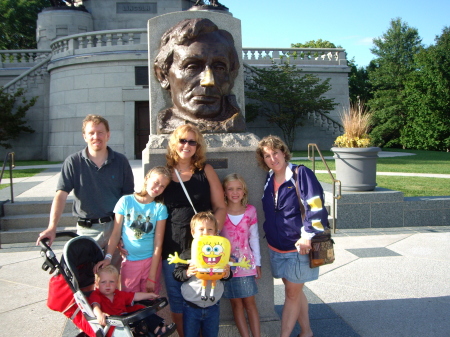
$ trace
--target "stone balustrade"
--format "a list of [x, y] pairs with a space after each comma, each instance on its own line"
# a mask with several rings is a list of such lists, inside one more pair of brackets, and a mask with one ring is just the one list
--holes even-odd
[[96, 53], [118, 51], [124, 51], [132, 49], [147, 50], [147, 29], [123, 29], [121, 30], [113, 30], [97, 31], [72, 35], [55, 40], [50, 46], [53, 54], [53, 59], [71, 55], [90, 53]]
[[[94, 53], [98, 53], [106, 51], [124, 51], [132, 49], [139, 50], [147, 50], [147, 29], [136, 29], [108, 30], [77, 34], [57, 39], [51, 45], [51, 50], [6, 50], [0, 51], [0, 64], [3, 68], [7, 64], [15, 64], [19, 63], [29, 65], [37, 62], [52, 53], [53, 59], [71, 55]], [[244, 63], [251, 65], [265, 65], [275, 63], [280, 63], [288, 59], [291, 64], [314, 65], [321, 66], [325, 65], [330, 66], [347, 66], [347, 62], [345, 49], [339, 48], [242, 48], [242, 58]]]
[[324, 66], [322, 65], [335, 66], [347, 66], [347, 63], [345, 49], [341, 48], [243, 48], [243, 62], [252, 65], [263, 65], [275, 63], [280, 63], [288, 59], [291, 64], [313, 65]]
[[30, 50], [0, 50], [0, 68], [15, 67], [30, 67], [44, 59], [51, 54], [52, 50], [42, 50], [32, 49]]
[[51, 57], [50, 52], [46, 57], [42, 59], [32, 67], [24, 72], [20, 75], [4, 85], [3, 89], [10, 93], [15, 92], [18, 88], [22, 88], [26, 89], [36, 85], [42, 84], [44, 77], [48, 75], [47, 70], [47, 66], [49, 61]]

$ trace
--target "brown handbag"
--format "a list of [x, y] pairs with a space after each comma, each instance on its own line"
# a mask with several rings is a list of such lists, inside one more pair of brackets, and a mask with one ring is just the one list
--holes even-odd
[[335, 259], [334, 250], [334, 242], [331, 237], [331, 233], [329, 229], [320, 234], [316, 234], [311, 240], [311, 244], [312, 248], [309, 252], [309, 260], [311, 268], [315, 268], [324, 265], [333, 263]]
[[[324, 265], [333, 263], [335, 259], [334, 250], [334, 242], [331, 237], [331, 233], [330, 229], [326, 229], [323, 233], [317, 234], [311, 239], [311, 246], [312, 248], [309, 252], [309, 260], [310, 268], [315, 268]], [[301, 200], [298, 184], [298, 180], [296, 178], [295, 186], [300, 206], [303, 221], [305, 218], [305, 208]], [[298, 166], [295, 171], [297, 178], [298, 174]]]

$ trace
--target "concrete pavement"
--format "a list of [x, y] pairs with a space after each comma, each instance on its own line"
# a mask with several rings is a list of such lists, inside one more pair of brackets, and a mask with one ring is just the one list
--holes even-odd
[[[447, 318], [450, 308], [450, 260], [447, 255], [450, 250], [450, 226], [442, 227], [421, 227], [380, 229], [338, 230], [334, 236], [336, 259], [335, 263], [321, 268], [319, 280], [307, 283], [306, 293], [310, 303], [309, 308], [312, 327], [316, 337], [373, 337], [388, 336], [421, 337], [425, 336], [446, 337], [450, 335], [450, 322]], [[43, 260], [39, 255], [39, 248], [32, 243], [4, 244], [0, 250], [0, 337], [21, 336], [74, 337], [77, 331], [64, 315], [58, 312], [53, 312], [46, 307], [47, 287], [50, 276], [40, 269]], [[275, 310], [281, 313], [285, 290], [279, 280], [274, 280], [275, 295], [274, 300]], [[220, 336], [238, 336], [235, 326], [221, 326]], [[280, 326], [280, 321], [261, 323], [276, 331]], [[60, 256], [63, 243], [55, 242], [54, 250]], [[298, 325], [291, 336], [296, 336], [299, 332]], [[264, 268], [264, 272], [269, 272], [269, 268]]]
[[[337, 230], [334, 236], [336, 259], [335, 263], [321, 268], [319, 279], [306, 284], [306, 293], [310, 304], [309, 308], [312, 327], [316, 337], [367, 337], [390, 336], [421, 337], [425, 336], [450, 337], [450, 322], [447, 318], [450, 308], [450, 260], [447, 255], [450, 250], [450, 219], [449, 226]], [[73, 337], [78, 332], [63, 314], [47, 309], [46, 303], [49, 275], [40, 269], [42, 259], [39, 254], [40, 249], [31, 243], [3, 244], [0, 252], [0, 337], [54, 336]], [[56, 166], [14, 185], [15, 201], [52, 200], [60, 166]], [[284, 288], [279, 280], [274, 280], [274, 309], [281, 314], [284, 297]], [[137, 187], [142, 184], [142, 169], [139, 161], [131, 161]], [[221, 326], [220, 336], [238, 336], [236, 326]], [[280, 321], [262, 322], [265, 331], [279, 331]], [[55, 242], [53, 247], [59, 258], [63, 246], [62, 242]], [[0, 200], [9, 199], [9, 187], [0, 191]], [[297, 325], [291, 336], [297, 336], [299, 329]], [[268, 265], [263, 267], [263, 272], [270, 272]], [[262, 336], [277, 336], [267, 333]]]

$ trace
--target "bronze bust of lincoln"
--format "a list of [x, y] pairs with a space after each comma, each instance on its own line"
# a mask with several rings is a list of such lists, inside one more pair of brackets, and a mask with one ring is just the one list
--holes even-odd
[[159, 112], [157, 119], [157, 129], [159, 134], [171, 133], [178, 125], [189, 123], [197, 125], [202, 132], [213, 133], [236, 132], [242, 132], [246, 131], [245, 121], [234, 96], [231, 92], [240, 65], [233, 38], [229, 32], [219, 29], [210, 19], [188, 19], [180, 22], [165, 32], [161, 39], [159, 52], [154, 61], [154, 71], [163, 89], [170, 91], [173, 106]]

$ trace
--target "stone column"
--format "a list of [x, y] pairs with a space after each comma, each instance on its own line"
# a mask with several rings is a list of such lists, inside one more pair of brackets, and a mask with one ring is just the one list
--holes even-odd
[[[207, 155], [208, 161], [214, 167], [221, 181], [227, 175], [231, 173], [238, 173], [242, 175], [248, 185], [249, 195], [249, 203], [255, 206], [257, 210], [261, 252], [262, 258], [262, 278], [257, 280], [258, 290], [258, 294], [255, 296], [261, 322], [271, 321], [280, 319], [274, 310], [274, 290], [267, 245], [262, 226], [264, 219], [261, 200], [266, 173], [257, 166], [255, 152], [256, 147], [259, 140], [254, 134], [248, 133], [243, 133], [239, 134], [204, 134], [208, 147]], [[154, 166], [166, 164], [165, 156], [166, 152], [168, 135], [150, 135], [150, 140], [142, 154], [144, 173]], [[234, 321], [229, 300], [222, 298], [221, 305], [221, 322], [225, 323]]]

